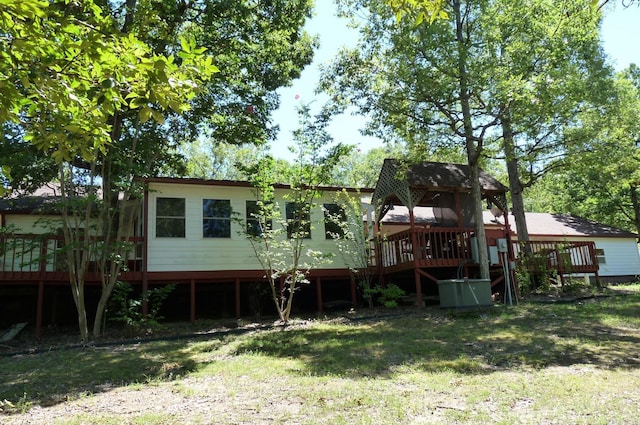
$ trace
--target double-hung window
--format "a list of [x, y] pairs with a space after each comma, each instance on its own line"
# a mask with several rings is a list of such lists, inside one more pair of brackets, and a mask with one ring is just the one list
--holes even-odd
[[203, 199], [203, 238], [231, 238], [231, 206], [229, 200], [207, 199]]
[[597, 257], [597, 261], [599, 265], [603, 265], [606, 264], [606, 258], [604, 249], [595, 248], [595, 253]]
[[185, 198], [178, 198], [158, 197], [156, 200], [156, 237], [185, 238]]
[[344, 225], [346, 222], [346, 215], [344, 209], [340, 206], [336, 204], [324, 204], [323, 207], [324, 214], [325, 234], [326, 239], [344, 238]]
[[256, 237], [261, 236], [265, 230], [272, 230], [272, 220], [264, 216], [264, 210], [262, 212], [257, 200], [248, 200], [246, 203], [246, 229], [247, 235]]
[[310, 208], [309, 205], [305, 205], [297, 203], [287, 203], [286, 206], [287, 234], [287, 238], [292, 239], [311, 238]]

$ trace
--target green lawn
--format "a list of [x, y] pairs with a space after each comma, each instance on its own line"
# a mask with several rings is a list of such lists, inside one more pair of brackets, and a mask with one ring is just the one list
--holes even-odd
[[[640, 423], [640, 287], [624, 287], [626, 294], [562, 304], [525, 304], [514, 308], [498, 307], [484, 313], [451, 314], [437, 309], [385, 311], [381, 317], [299, 321], [288, 327], [206, 338], [95, 348], [74, 349], [0, 358], [0, 398], [5, 414], [0, 414], [0, 423], [27, 423], [50, 414], [52, 423], [69, 424], [180, 424], [297, 423], [304, 424], [459, 423], [482, 424], [618, 424]], [[131, 408], [114, 411], [129, 402]], [[163, 403], [172, 409], [159, 409]]]

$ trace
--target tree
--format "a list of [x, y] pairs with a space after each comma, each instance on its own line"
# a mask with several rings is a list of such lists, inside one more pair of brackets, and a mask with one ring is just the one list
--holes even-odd
[[[19, 84], [0, 87], [3, 104], [10, 115], [0, 115], [0, 122], [12, 118], [24, 133], [14, 140], [33, 140], [40, 151], [78, 170], [88, 170], [91, 176], [100, 177], [102, 200], [92, 205], [93, 219], [99, 221], [96, 231], [104, 241], [120, 241], [135, 218], [136, 208], [130, 208], [142, 191], [134, 177], [185, 172], [179, 150], [180, 143], [196, 140], [205, 132], [220, 141], [263, 143], [275, 134], [269, 122], [270, 111], [277, 107], [277, 88], [290, 82], [311, 59], [314, 40], [301, 30], [312, 8], [309, 0], [280, 0], [258, 3], [241, 0], [206, 2], [89, 1], [79, 4], [58, 1], [51, 3], [34, 0], [2, 5], [3, 29], [7, 28], [2, 51], [5, 57], [16, 59], [0, 65], [0, 72]], [[122, 266], [127, 244], [104, 244], [99, 263], [103, 274], [103, 289], [92, 333], [99, 335], [101, 312]], [[11, 87], [21, 88], [27, 81], [26, 90], [41, 86], [48, 89], [36, 91], [34, 99], [20, 92], [15, 97]], [[211, 57], [222, 70], [216, 78], [208, 78], [212, 70]], [[29, 125], [40, 130], [38, 138], [30, 139]], [[18, 58], [13, 48], [18, 43], [24, 49]], [[66, 168], [59, 178], [78, 174]], [[14, 112], [16, 104], [33, 115]], [[12, 167], [12, 176], [27, 175]], [[66, 140], [70, 143], [52, 146], [57, 140]], [[73, 125], [65, 121], [74, 116]]]
[[246, 236], [263, 268], [271, 289], [271, 294], [281, 321], [286, 324], [290, 317], [295, 293], [302, 284], [308, 282], [307, 275], [310, 270], [332, 259], [331, 255], [316, 251], [307, 248], [307, 241], [314, 224], [311, 220], [311, 211], [317, 207], [316, 201], [322, 196], [320, 187], [328, 182], [332, 170], [344, 156], [349, 153], [350, 148], [341, 144], [332, 144], [332, 140], [326, 129], [332, 114], [323, 109], [316, 116], [312, 117], [309, 105], [303, 105], [300, 110], [300, 128], [294, 132], [296, 163], [289, 169], [290, 173], [286, 178], [291, 188], [284, 197], [287, 203], [286, 210], [283, 216], [276, 199], [274, 186], [277, 181], [275, 171], [275, 160], [268, 155], [252, 167], [248, 167], [247, 172], [256, 191], [256, 210], [253, 215], [255, 226], [247, 226]]
[[[260, 161], [269, 151], [267, 146], [256, 146], [252, 144], [245, 144], [241, 145], [223, 142], [217, 142], [210, 139], [203, 139], [182, 146], [181, 152], [185, 159], [185, 176], [195, 178], [229, 180], [249, 180], [251, 176], [246, 173], [246, 164], [254, 164]], [[285, 159], [275, 159], [276, 176], [286, 176], [291, 165]], [[286, 183], [283, 179], [280, 183]]]
[[[88, 339], [88, 327], [84, 296], [84, 281], [88, 263], [97, 259], [103, 275], [103, 289], [94, 324], [94, 335], [99, 334], [102, 313], [117, 273], [122, 251], [107, 249], [96, 251], [96, 238], [103, 238], [102, 247], [106, 247], [112, 239], [119, 241], [124, 233], [112, 230], [106, 223], [113, 223], [117, 215], [109, 201], [98, 203], [93, 190], [98, 164], [102, 164], [103, 192], [111, 195], [114, 185], [104, 165], [121, 133], [119, 114], [126, 110], [135, 113], [137, 123], [163, 122], [165, 112], [184, 113], [189, 107], [188, 101], [194, 97], [200, 83], [217, 70], [203, 49], [196, 48], [194, 40], [183, 39], [177, 55], [158, 55], [133, 35], [114, 32], [111, 17], [102, 15], [102, 10], [91, 1], [75, 3], [29, 0], [22, 2], [7, 1], [1, 6], [0, 75], [5, 83], [0, 86], [0, 121], [5, 125], [14, 125], [20, 129], [19, 142], [28, 142], [51, 157], [57, 165], [62, 198], [62, 228], [67, 254], [70, 283], [77, 310], [81, 339]], [[71, 202], [79, 194], [88, 197], [81, 216]], [[77, 182], [90, 189], [85, 192], [77, 190]], [[75, 179], [83, 167], [89, 171]], [[102, 224], [93, 225], [100, 216], [103, 220]], [[104, 206], [97, 215], [96, 206]]]
[[[362, 38], [358, 48], [343, 52], [327, 72], [322, 82], [324, 88], [341, 101], [355, 103], [362, 113], [371, 117], [369, 125], [371, 131], [387, 140], [401, 139], [407, 142], [409, 146], [420, 146], [424, 149], [434, 151], [439, 148], [454, 145], [462, 148], [471, 171], [473, 208], [478, 240], [484, 240], [481, 196], [478, 176], [485, 140], [498, 123], [489, 113], [492, 105], [486, 98], [490, 65], [482, 54], [483, 34], [481, 27], [483, 13], [487, 7], [487, 2], [464, 2], [453, 0], [442, 7], [450, 15], [450, 20], [436, 20], [428, 25], [397, 25], [384, 2], [350, 2], [353, 6], [370, 12], [365, 27], [361, 29]], [[489, 276], [487, 247], [480, 243], [479, 256], [481, 277]]]
[[[487, 12], [493, 20], [485, 26], [487, 45], [486, 50], [494, 63], [491, 78], [490, 96], [496, 104], [496, 116], [500, 123], [502, 149], [508, 172], [513, 214], [515, 218], [520, 242], [529, 240], [522, 192], [549, 170], [562, 165], [573, 145], [582, 145], [592, 136], [581, 130], [580, 137], [572, 137], [572, 129], [583, 127], [577, 117], [580, 111], [591, 108], [601, 108], [609, 100], [610, 76], [600, 44], [598, 28], [599, 13], [587, 2], [568, 4], [533, 0], [517, 3], [493, 1]], [[533, 12], [537, 19], [530, 19]]]
[[[487, 163], [485, 157], [503, 150], [506, 160], [519, 234], [526, 238], [526, 225], [521, 199], [523, 189], [550, 164], [556, 165], [552, 155], [566, 155], [570, 144], [584, 141], [570, 138], [568, 129], [581, 125], [575, 118], [579, 110], [598, 104], [598, 94], [605, 98], [608, 73], [599, 44], [597, 29], [597, 15], [589, 2], [567, 4], [533, 0], [522, 3], [495, 0], [478, 2], [448, 1], [442, 7], [451, 19], [434, 21], [428, 25], [398, 25], [391, 19], [384, 5], [354, 1], [348, 3], [371, 12], [362, 31], [362, 39], [358, 50], [343, 52], [325, 75], [324, 88], [334, 94], [339, 101], [356, 103], [362, 113], [371, 117], [369, 132], [385, 139], [406, 141], [412, 151], [425, 150], [429, 152], [444, 148], [455, 153], [456, 147], [464, 149], [476, 183], [478, 164]], [[474, 186], [475, 214], [478, 236], [482, 240], [479, 188]]]
[[403, 146], [399, 145], [373, 148], [363, 153], [359, 148], [354, 148], [351, 154], [343, 159], [333, 170], [331, 181], [331, 185], [356, 188], [371, 188], [375, 187], [384, 159], [388, 158], [401, 157], [404, 153]]
[[443, 8], [444, 0], [387, 0], [387, 3], [391, 8], [395, 14], [397, 20], [399, 21], [407, 16], [411, 18], [415, 25], [419, 25], [424, 21], [432, 23], [437, 19], [445, 19], [449, 16]]
[[344, 265], [350, 269], [359, 289], [369, 308], [373, 308], [374, 302], [373, 296], [380, 291], [380, 287], [374, 284], [374, 272], [370, 264], [372, 251], [371, 244], [371, 237], [363, 219], [369, 212], [367, 208], [363, 207], [362, 196], [359, 191], [357, 198], [344, 189], [336, 194], [335, 201], [338, 207], [338, 211], [325, 211], [325, 216], [329, 222], [333, 224], [336, 230], [330, 234], [336, 243]]

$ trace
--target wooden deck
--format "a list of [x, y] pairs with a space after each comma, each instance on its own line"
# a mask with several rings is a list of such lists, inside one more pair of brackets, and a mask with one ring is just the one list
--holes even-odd
[[535, 275], [547, 275], [553, 273], [557, 274], [563, 284], [565, 275], [578, 274], [594, 274], [599, 282], [599, 267], [596, 253], [595, 242], [587, 241], [530, 241], [528, 242], [514, 243], [514, 250], [518, 259], [519, 265]]
[[[406, 270], [453, 267], [472, 262], [472, 238], [475, 231], [469, 228], [416, 228], [380, 238], [373, 241], [371, 263], [384, 275]], [[61, 253], [62, 236], [54, 236], [6, 234], [0, 236], [0, 282], [34, 281], [62, 282], [68, 280], [65, 259]], [[532, 241], [525, 243], [513, 243], [514, 252], [521, 266], [534, 273], [554, 271], [560, 276], [572, 274], [598, 273], [598, 264], [594, 242], [540, 241]], [[142, 256], [144, 239], [139, 237], [128, 239], [133, 245], [128, 257], [125, 273], [130, 280], [138, 280], [143, 270]], [[99, 280], [98, 270], [95, 262], [90, 262], [87, 281]]]
[[[0, 238], [0, 282], [35, 282], [42, 280], [49, 282], [68, 282], [69, 277], [67, 269], [66, 259], [63, 250], [63, 236], [24, 234], [2, 234]], [[132, 245], [126, 261], [126, 267], [123, 273], [130, 278], [141, 275], [143, 265], [141, 258], [143, 246], [143, 238], [137, 237], [127, 238]], [[96, 261], [90, 261], [86, 279], [88, 284], [101, 282]], [[96, 240], [96, 244], [101, 242]]]
[[[374, 252], [372, 262], [383, 275], [414, 269], [427, 270], [431, 268], [458, 267], [473, 262], [472, 249], [474, 229], [462, 228], [417, 228], [412, 231], [408, 230], [377, 239], [373, 245]], [[574, 274], [595, 274], [597, 280], [598, 266], [594, 242], [569, 241], [532, 241], [525, 243], [513, 242], [512, 247], [519, 266], [526, 268], [530, 273], [539, 274], [552, 272], [564, 279], [564, 276]], [[500, 256], [498, 266], [503, 264]]]
[[379, 265], [382, 274], [386, 274], [416, 268], [457, 267], [464, 262], [472, 261], [471, 239], [476, 230], [465, 228], [417, 228], [413, 231], [407, 230], [375, 240], [375, 252], [372, 261], [374, 265]]

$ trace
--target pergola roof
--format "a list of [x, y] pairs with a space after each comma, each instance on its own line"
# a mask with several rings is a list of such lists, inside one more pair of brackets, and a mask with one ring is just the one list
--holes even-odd
[[[434, 206], [433, 201], [437, 194], [443, 192], [459, 192], [470, 193], [472, 185], [470, 177], [471, 173], [469, 165], [447, 163], [427, 162], [409, 165], [395, 159], [385, 159], [372, 199], [372, 203], [381, 205], [376, 218], [380, 220], [392, 205], [403, 205], [411, 209], [418, 206]], [[479, 177], [483, 198], [502, 199], [508, 188], [486, 172], [480, 170]]]

